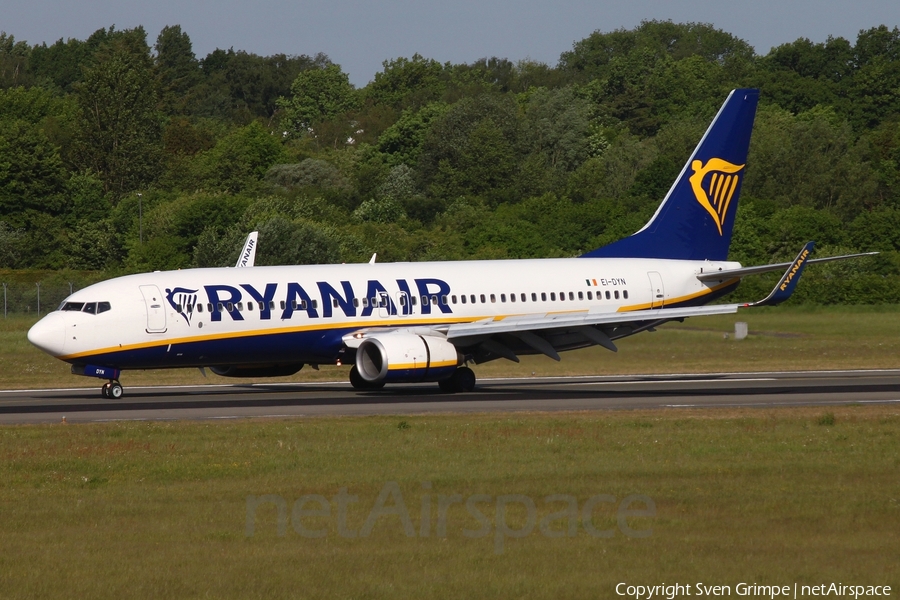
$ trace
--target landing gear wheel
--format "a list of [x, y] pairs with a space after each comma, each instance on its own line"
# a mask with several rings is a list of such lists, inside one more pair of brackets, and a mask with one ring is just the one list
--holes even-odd
[[374, 390], [384, 388], [384, 382], [370, 382], [362, 378], [358, 371], [358, 370], [355, 364], [350, 371], [349, 379], [351, 384], [355, 389], [364, 390]]
[[110, 399], [120, 399], [122, 396], [124, 391], [122, 385], [118, 381], [114, 381], [109, 384], [108, 394]]
[[111, 382], [108, 382], [103, 385], [101, 389], [101, 393], [102, 397], [106, 399], [110, 399], [110, 392]]
[[462, 392], [469, 392], [473, 391], [476, 383], [476, 377], [473, 371], [467, 367], [462, 367], [456, 370], [452, 378], [454, 380], [457, 391]]
[[476, 379], [474, 372], [467, 367], [458, 368], [448, 379], [439, 381], [439, 386], [442, 391], [450, 393], [466, 392], [470, 392], [474, 390]]

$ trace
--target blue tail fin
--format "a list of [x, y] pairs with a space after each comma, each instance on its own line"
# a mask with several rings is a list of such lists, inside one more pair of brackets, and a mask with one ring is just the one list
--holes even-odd
[[759, 93], [758, 89], [736, 89], [731, 92], [654, 215], [644, 227], [633, 235], [587, 253], [582, 257], [615, 257], [726, 260], [728, 252], [739, 196], [744, 175], [750, 139]]

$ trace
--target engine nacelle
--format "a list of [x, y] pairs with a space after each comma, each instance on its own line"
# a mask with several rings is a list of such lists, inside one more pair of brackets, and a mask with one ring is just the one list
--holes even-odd
[[225, 377], [241, 378], [260, 377], [280, 377], [293, 375], [301, 370], [303, 363], [298, 364], [274, 365], [252, 365], [224, 366], [210, 367], [210, 370], [217, 375]]
[[356, 368], [362, 378], [369, 382], [403, 382], [438, 381], [449, 377], [462, 361], [455, 347], [445, 339], [432, 336], [401, 332], [367, 335], [357, 348], [356, 357]]

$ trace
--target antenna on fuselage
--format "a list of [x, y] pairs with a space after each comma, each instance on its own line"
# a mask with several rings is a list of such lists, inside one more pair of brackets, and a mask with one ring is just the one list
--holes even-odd
[[376, 262], [377, 253], [373, 253], [373, 254], [369, 262], [369, 264], [375, 264]]

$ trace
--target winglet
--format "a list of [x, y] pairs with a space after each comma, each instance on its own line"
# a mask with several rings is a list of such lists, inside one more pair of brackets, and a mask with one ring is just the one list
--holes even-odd
[[235, 267], [253, 267], [255, 262], [255, 256], [257, 244], [258, 231], [253, 231], [248, 235]]
[[770, 305], [776, 305], [788, 299], [792, 294], [799, 280], [813, 250], [815, 242], [809, 241], [804, 247], [787, 269], [781, 279], [769, 295], [764, 299], [757, 302], [745, 304], [744, 307], [750, 307]]

